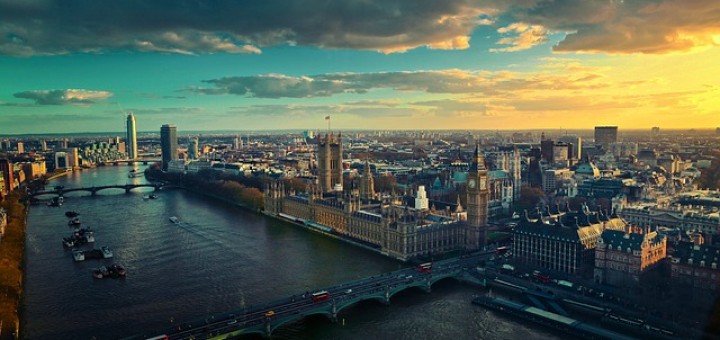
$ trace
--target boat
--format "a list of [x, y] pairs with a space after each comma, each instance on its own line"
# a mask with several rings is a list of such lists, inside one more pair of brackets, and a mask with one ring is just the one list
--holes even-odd
[[150, 194], [148, 197], [151, 199], [157, 199], [158, 197], [158, 195], [154, 194]]
[[68, 225], [71, 226], [77, 226], [81, 225], [81, 223], [78, 217], [75, 217], [68, 221]]
[[69, 238], [63, 238], [63, 246], [67, 248], [71, 248], [75, 246], [75, 242], [73, 239]]
[[113, 256], [113, 254], [111, 250], [106, 246], [102, 246], [101, 249], [103, 259], [104, 258], [112, 258]]
[[80, 261], [88, 259], [98, 259], [111, 258], [113, 253], [105, 246], [100, 249], [95, 249], [85, 250], [83, 251], [76, 248], [73, 252], [73, 256], [80, 256], [75, 254], [79, 253], [82, 255], [82, 259], [75, 261]]
[[57, 207], [62, 206], [63, 202], [63, 201], [62, 197], [56, 197], [51, 200], [51, 201], [47, 203], [47, 206], [52, 207]]
[[94, 232], [87, 228], [80, 228], [75, 230], [73, 234], [68, 237], [63, 237], [63, 245], [68, 248], [80, 246], [89, 243], [95, 242], [94, 236]]
[[102, 250], [98, 249], [90, 249], [92, 250], [88, 250], [82, 251], [82, 252], [86, 260], [87, 259], [100, 259], [104, 258]]
[[109, 272], [107, 268], [105, 266], [101, 266], [100, 268], [94, 269], [92, 273], [93, 277], [97, 278], [101, 278], [109, 276]]
[[120, 265], [116, 264], [112, 264], [106, 267], [102, 266], [96, 269], [94, 269], [92, 273], [93, 277], [100, 279], [103, 278], [124, 278], [126, 275], [126, 269]]
[[137, 169], [132, 169], [128, 174], [128, 178], [132, 178], [141, 177], [143, 174], [143, 172], [142, 172]]
[[75, 262], [84, 261], [85, 259], [85, 252], [78, 250], [74, 250], [73, 253], [73, 258]]
[[180, 222], [179, 219], [175, 216], [171, 216], [169, 219], [171, 222], [176, 224]]
[[111, 264], [108, 268], [108, 270], [113, 277], [125, 277], [127, 272], [125, 268], [118, 264], [113, 263], [115, 264]]

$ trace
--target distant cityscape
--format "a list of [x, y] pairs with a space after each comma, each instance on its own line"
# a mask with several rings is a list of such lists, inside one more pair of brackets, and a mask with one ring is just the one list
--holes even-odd
[[[581, 133], [438, 131], [309, 131], [281, 134], [179, 135], [175, 124], [161, 125], [158, 135], [138, 137], [136, 130], [143, 121], [131, 113], [127, 115], [126, 136], [105, 137], [29, 138], [7, 137], [1, 140], [0, 198], [17, 189], [28, 190], [26, 183], [49, 175], [113, 165], [122, 162], [156, 162], [166, 180], [211, 174], [246, 184], [246, 179], [255, 179], [263, 198], [250, 207], [264, 213], [402, 261], [422, 261], [468, 252], [501, 249], [475, 273], [485, 278], [489, 272], [536, 281], [605, 292], [600, 296], [669, 322], [685, 322], [668, 309], [692, 300], [694, 311], [682, 317], [701, 318], [709, 313], [713, 299], [720, 284], [720, 192], [709, 174], [718, 172], [720, 129], [705, 135], [682, 131], [666, 132], [657, 127], [625, 134], [619, 126], [598, 126], [593, 131]], [[6, 230], [7, 214], [0, 210], [0, 232]], [[649, 297], [655, 293], [667, 298], [657, 301]]]

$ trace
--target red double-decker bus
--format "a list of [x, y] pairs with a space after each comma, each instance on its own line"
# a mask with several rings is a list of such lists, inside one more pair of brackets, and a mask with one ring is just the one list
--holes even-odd
[[419, 265], [418, 270], [420, 272], [430, 272], [432, 268], [432, 262], [427, 262]]
[[329, 299], [329, 293], [325, 290], [317, 292], [311, 294], [311, 298], [313, 302], [317, 302]]

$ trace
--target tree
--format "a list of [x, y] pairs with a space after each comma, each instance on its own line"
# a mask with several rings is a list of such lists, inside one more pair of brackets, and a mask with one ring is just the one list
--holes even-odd
[[396, 186], [397, 182], [396, 178], [391, 174], [382, 175], [374, 179], [374, 184], [376, 192], [387, 192], [391, 191]]
[[702, 188], [713, 189], [720, 189], [720, 157], [719, 157], [712, 161], [711, 166], [701, 171], [701, 175], [697, 181], [698, 185]]
[[532, 211], [538, 206], [538, 204], [546, 198], [544, 191], [540, 188], [527, 186], [523, 186], [521, 189], [520, 198], [515, 207], [515, 212]]
[[297, 193], [304, 192], [306, 191], [306, 185], [304, 181], [302, 179], [294, 177], [295, 178], [285, 179], [284, 181], [286, 188], [289, 189], [293, 190]]

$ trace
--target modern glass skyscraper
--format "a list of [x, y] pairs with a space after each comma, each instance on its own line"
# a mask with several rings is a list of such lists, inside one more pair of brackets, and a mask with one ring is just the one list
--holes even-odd
[[175, 125], [166, 124], [161, 127], [160, 135], [161, 139], [162, 163], [162, 169], [167, 170], [168, 165], [169, 161], [178, 159], [177, 130]]
[[137, 153], [137, 144], [136, 127], [136, 123], [134, 115], [130, 112], [127, 117], [126, 129], [127, 129], [126, 141], [126, 145], [128, 157], [128, 159], [137, 159], [138, 154]]
[[196, 137], [191, 139], [190, 138], [188, 150], [189, 158], [194, 160], [199, 158], [198, 157], [198, 138]]

